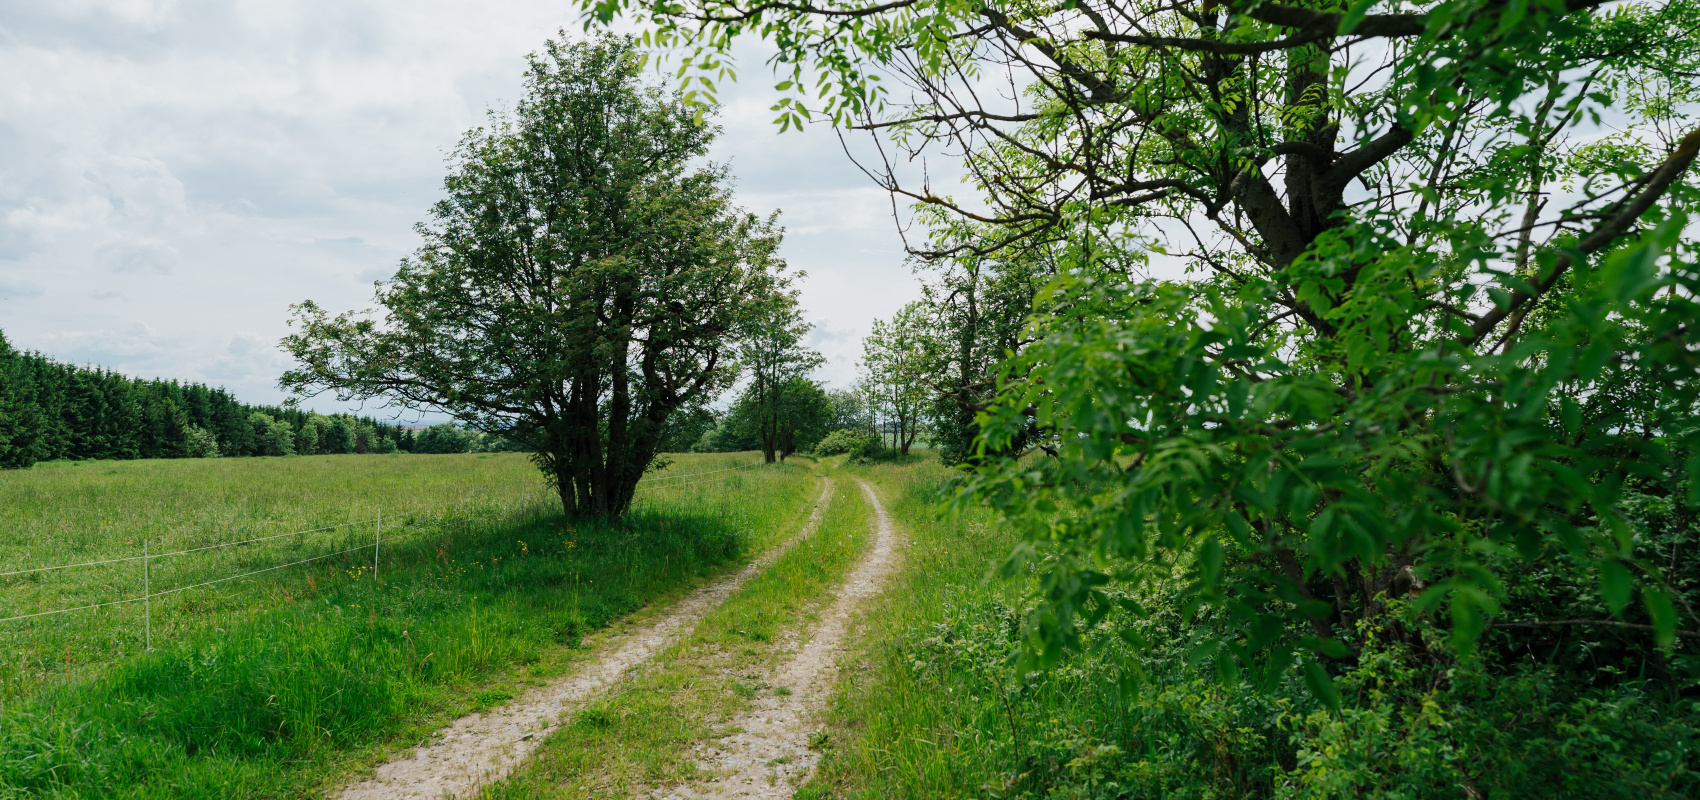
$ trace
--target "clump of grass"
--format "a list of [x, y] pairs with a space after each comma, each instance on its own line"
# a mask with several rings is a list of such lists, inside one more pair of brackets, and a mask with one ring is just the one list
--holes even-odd
[[[482, 458], [443, 456], [394, 459], [385, 456], [197, 462], [198, 469], [232, 468], [224, 477], [155, 470], [155, 462], [115, 463], [121, 485], [99, 488], [80, 473], [60, 485], [23, 472], [32, 489], [0, 489], [49, 509], [55, 495], [100, 488], [97, 508], [160, 532], [201, 493], [242, 519], [240, 509], [264, 508], [291, 526], [315, 520], [312, 510], [289, 512], [290, 501], [277, 485], [292, 486], [297, 505], [336, 496], [362, 482], [395, 490], [407, 512], [386, 513], [387, 545], [378, 581], [367, 570], [371, 551], [185, 593], [154, 607], [155, 650], [139, 653], [136, 618], [67, 615], [56, 623], [0, 633], [26, 657], [14, 663], [0, 715], [0, 796], [171, 798], [310, 795], [390, 748], [418, 741], [435, 725], [465, 711], [505, 701], [527, 681], [566, 669], [577, 637], [743, 559], [802, 511], [817, 480], [801, 469], [778, 467], [728, 472], [690, 486], [641, 492], [637, 508], [617, 526], [562, 520], [521, 455]], [[275, 563], [279, 553], [255, 551], [198, 566], [203, 572]], [[732, 456], [681, 458], [673, 471], [705, 470], [750, 459]], [[241, 487], [264, 476], [266, 463], [280, 472], [277, 482], [254, 482], [259, 500], [244, 506]], [[77, 532], [85, 540], [75, 556], [126, 548]], [[469, 495], [486, 499], [470, 523], [454, 521]], [[87, 650], [81, 660], [54, 661], [48, 656], [75, 647]], [[437, 497], [438, 507], [406, 489], [410, 480]], [[8, 548], [41, 551], [42, 545], [8, 539]], [[38, 521], [25, 527], [46, 537], [55, 527]], [[186, 537], [211, 536], [212, 529], [192, 527]], [[122, 539], [115, 522], [99, 530]]]

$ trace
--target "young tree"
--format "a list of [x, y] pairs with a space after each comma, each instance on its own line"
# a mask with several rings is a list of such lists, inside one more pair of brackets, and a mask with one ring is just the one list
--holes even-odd
[[[928, 276], [915, 307], [920, 340], [918, 378], [927, 391], [921, 414], [944, 464], [977, 466], [982, 459], [975, 450], [980, 431], [979, 415], [989, 408], [996, 393], [1000, 373], [1010, 355], [1020, 353], [1034, 338], [1028, 327], [1039, 292], [1058, 274], [1055, 244], [1006, 249], [983, 255], [973, 243], [983, 242], [990, 233], [978, 225], [952, 224], [941, 218], [934, 239], [971, 245], [946, 258], [915, 258], [917, 271]], [[1015, 437], [992, 454], [1022, 452], [1037, 430]]]
[[569, 515], [617, 516], [626, 510], [674, 411], [725, 389], [736, 376], [731, 352], [743, 332], [790, 301], [776, 226], [732, 206], [725, 169], [700, 163], [716, 131], [678, 98], [639, 83], [640, 60], [628, 39], [604, 38], [582, 43], [551, 42], [530, 60], [526, 95], [511, 115], [493, 115], [490, 126], [470, 132], [455, 153], [455, 167], [422, 235], [427, 243], [376, 293], [383, 317], [330, 316], [309, 301], [296, 308], [299, 331], [284, 342], [301, 365], [284, 376], [284, 386], [304, 393], [331, 391], [344, 398], [384, 398], [407, 408], [441, 410], [473, 428], [509, 436], [531, 448]]
[[886, 411], [893, 430], [893, 449], [906, 456], [919, 433], [919, 418], [929, 393], [925, 380], [928, 359], [925, 309], [917, 302], [902, 308], [889, 322], [875, 319], [870, 335], [864, 339], [864, 355], [861, 362], [868, 386], [880, 399], [880, 407]]
[[184, 438], [186, 442], [186, 456], [190, 458], [217, 458], [221, 456], [216, 435], [204, 428], [194, 425], [186, 425], [183, 431]]
[[294, 455], [294, 432], [286, 422], [276, 419], [269, 414], [255, 411], [249, 415], [249, 424], [252, 431], [257, 450], [256, 455], [267, 456], [279, 456]]
[[792, 297], [770, 315], [754, 320], [747, 330], [740, 352], [740, 361], [748, 373], [749, 383], [741, 402], [747, 403], [747, 413], [754, 424], [754, 435], [760, 441], [766, 463], [771, 463], [783, 456], [789, 421], [794, 412], [790, 402], [802, 395], [786, 390], [793, 382], [801, 379], [826, 361], [819, 353], [801, 343], [811, 326], [801, 320], [800, 311]]
[[738, 450], [738, 443], [757, 442], [764, 450], [771, 439], [773, 449], [780, 461], [801, 450], [808, 450], [826, 434], [826, 426], [831, 410], [826, 392], [816, 383], [804, 377], [794, 377], [761, 395], [754, 383], [741, 394], [722, 422], [722, 430], [717, 444], [721, 449]]

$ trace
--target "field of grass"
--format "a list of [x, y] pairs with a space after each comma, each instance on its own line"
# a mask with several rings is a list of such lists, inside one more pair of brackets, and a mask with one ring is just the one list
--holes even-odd
[[[293, 797], [322, 790], [352, 769], [424, 738], [435, 725], [566, 668], [578, 638], [614, 617], [676, 594], [776, 540], [800, 524], [817, 480], [805, 467], [755, 465], [752, 454], [684, 456], [641, 489], [636, 509], [618, 526], [570, 525], [522, 455], [362, 456], [60, 464], [0, 475], [0, 572], [135, 556], [146, 538], [150, 553], [172, 552], [349, 522], [347, 527], [149, 560], [152, 593], [355, 548], [311, 563], [167, 595], [151, 603], [154, 650], [143, 652], [143, 603], [0, 623], [0, 797]], [[139, 562], [0, 577], [0, 617], [134, 597], [142, 590]], [[379, 579], [371, 571], [376, 516], [384, 519]]]

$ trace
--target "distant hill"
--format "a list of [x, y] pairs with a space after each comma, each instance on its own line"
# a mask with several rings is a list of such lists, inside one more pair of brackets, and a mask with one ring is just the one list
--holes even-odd
[[45, 460], [125, 459], [411, 451], [414, 443], [413, 431], [367, 418], [348, 415], [327, 416], [301, 410], [241, 403], [224, 390], [199, 384], [131, 378], [108, 370], [64, 364], [39, 353], [15, 351], [0, 331], [0, 468], [22, 468]]

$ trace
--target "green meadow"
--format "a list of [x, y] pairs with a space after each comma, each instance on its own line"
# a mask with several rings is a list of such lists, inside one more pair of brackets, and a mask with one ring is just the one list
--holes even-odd
[[56, 463], [0, 476], [0, 572], [121, 559], [150, 554], [145, 577], [140, 559], [0, 577], [0, 618], [149, 596], [153, 600], [0, 622], [0, 797], [293, 797], [323, 793], [352, 771], [421, 740], [446, 719], [498, 702], [572, 665], [580, 638], [614, 620], [676, 595], [796, 530], [818, 488], [818, 479], [803, 466], [761, 465], [759, 453], [676, 456], [672, 466], [647, 478], [633, 512], [616, 525], [570, 524], [526, 457], [519, 454], [412, 455]]

